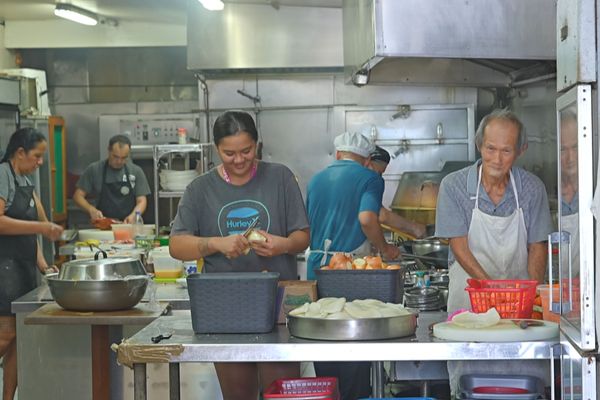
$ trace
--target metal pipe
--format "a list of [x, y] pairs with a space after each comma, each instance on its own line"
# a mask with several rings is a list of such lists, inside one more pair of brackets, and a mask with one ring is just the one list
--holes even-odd
[[383, 361], [372, 361], [371, 366], [372, 388], [373, 396], [377, 398], [382, 398], [384, 394], [384, 390], [385, 382], [384, 378], [385, 376], [384, 365]]
[[146, 363], [136, 363], [133, 365], [134, 375], [134, 400], [147, 400], [146, 377]]
[[[194, 75], [199, 82], [200, 82], [200, 86], [203, 92], [204, 105], [204, 109], [206, 122], [206, 135], [205, 140], [200, 140], [201, 142], [210, 143], [210, 117], [209, 96], [209, 92], [207, 84], [206, 79], [202, 74], [197, 73]], [[207, 154], [203, 154], [203, 159], [205, 160], [203, 163], [203, 171], [201, 172], [206, 172], [212, 163], [212, 152], [208, 150]]]
[[169, 363], [169, 400], [180, 400], [180, 372], [179, 363]]
[[512, 89], [513, 88], [525, 86], [529, 84], [552, 79], [556, 77], [556, 73], [552, 73], [548, 74], [520, 81], [516, 81], [511, 84]]

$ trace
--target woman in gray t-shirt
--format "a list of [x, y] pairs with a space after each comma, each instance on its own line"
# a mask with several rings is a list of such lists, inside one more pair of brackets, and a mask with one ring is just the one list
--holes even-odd
[[[267, 270], [280, 273], [280, 279], [297, 279], [295, 254], [305, 250], [309, 242], [309, 227], [303, 200], [297, 182], [289, 169], [283, 165], [258, 161], [256, 157], [258, 134], [252, 117], [248, 113], [237, 111], [227, 111], [216, 119], [213, 130], [213, 138], [222, 164], [194, 180], [187, 188], [179, 205], [170, 240], [170, 252], [176, 258], [186, 260], [204, 258], [205, 272], [253, 272]], [[259, 389], [257, 382], [264, 388], [276, 379], [300, 376], [299, 363], [215, 363], [216, 368], [224, 398], [256, 398]], [[258, 218], [257, 230], [267, 241], [250, 241], [242, 235], [248, 225]]]

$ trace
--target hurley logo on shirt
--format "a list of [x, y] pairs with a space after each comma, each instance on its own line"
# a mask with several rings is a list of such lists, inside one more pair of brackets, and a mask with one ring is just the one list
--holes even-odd
[[260, 202], [252, 200], [240, 200], [224, 205], [221, 209], [218, 216], [218, 223], [220, 234], [226, 236], [237, 234], [242, 234], [257, 216], [260, 220], [255, 228], [268, 231], [270, 224], [270, 215], [266, 207]]

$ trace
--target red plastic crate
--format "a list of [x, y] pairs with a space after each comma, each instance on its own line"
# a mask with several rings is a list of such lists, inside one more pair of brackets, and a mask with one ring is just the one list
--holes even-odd
[[275, 381], [267, 388], [263, 394], [263, 399], [277, 399], [281, 400], [285, 399], [304, 400], [340, 400], [338, 389], [337, 378], [333, 377], [318, 377], [314, 378], [280, 379]]
[[495, 308], [502, 318], [531, 318], [533, 310], [533, 306], [536, 294], [537, 281], [533, 280], [487, 280], [467, 279], [468, 286], [465, 290], [469, 293], [473, 313], [483, 313], [487, 311], [491, 308]]

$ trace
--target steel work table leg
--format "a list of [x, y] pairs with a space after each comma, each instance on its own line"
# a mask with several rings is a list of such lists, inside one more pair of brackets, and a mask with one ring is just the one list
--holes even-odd
[[109, 349], [109, 329], [108, 325], [91, 325], [91, 337], [92, 379], [92, 396], [93, 400], [108, 400], [110, 396]]
[[169, 363], [169, 400], [180, 400], [180, 374], [179, 363]]
[[378, 398], [382, 398], [384, 395], [385, 378], [384, 365], [383, 361], [373, 361], [371, 365], [372, 387], [372, 393], [374, 397]]
[[133, 364], [134, 376], [134, 400], [147, 400], [146, 374], [146, 364], [142, 363]]

